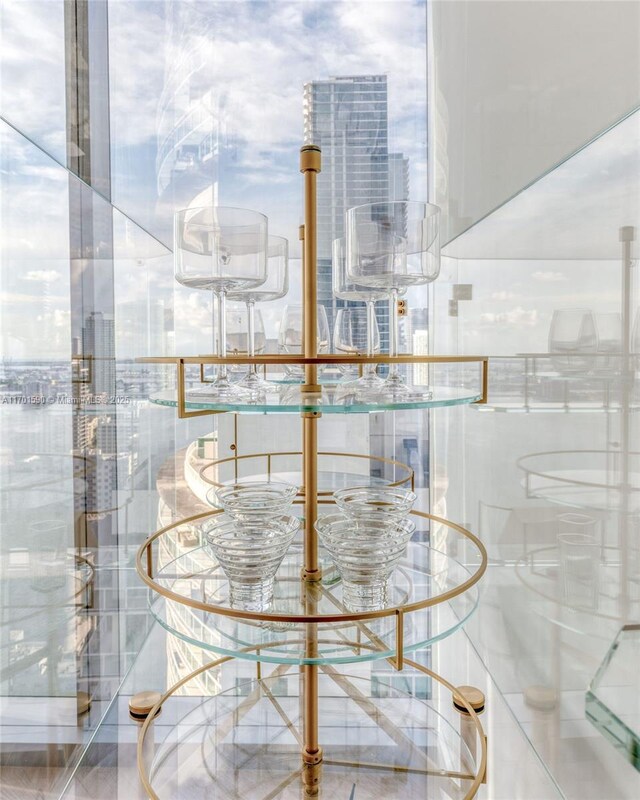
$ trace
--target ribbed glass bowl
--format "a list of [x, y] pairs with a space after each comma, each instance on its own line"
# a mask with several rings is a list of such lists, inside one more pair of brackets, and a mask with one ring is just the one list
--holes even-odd
[[259, 518], [265, 515], [271, 516], [287, 514], [298, 492], [298, 487], [288, 483], [279, 481], [252, 481], [244, 483], [234, 483], [210, 490], [207, 496], [208, 501], [213, 507], [222, 508], [227, 514], [239, 520]]
[[266, 611], [273, 601], [275, 575], [300, 525], [300, 519], [289, 515], [265, 517], [239, 521], [224, 514], [202, 524], [201, 528], [211, 551], [220, 564], [229, 582], [230, 592], [229, 597], [230, 607], [251, 611]]
[[354, 612], [378, 610], [388, 605], [388, 579], [405, 552], [407, 545], [415, 530], [415, 523], [409, 519], [400, 520], [385, 518], [380, 515], [351, 517], [345, 514], [331, 514], [320, 517], [315, 524], [321, 542], [329, 554], [342, 578], [343, 602], [347, 609]]
[[401, 487], [382, 487], [360, 486], [336, 491], [333, 495], [335, 501], [341, 511], [351, 517], [373, 517], [383, 519], [400, 519], [404, 517], [411, 511], [416, 499], [415, 493]]

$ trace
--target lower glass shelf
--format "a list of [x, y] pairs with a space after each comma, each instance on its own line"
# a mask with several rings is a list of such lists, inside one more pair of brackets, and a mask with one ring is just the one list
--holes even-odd
[[[320, 715], [318, 737], [324, 754], [316, 797], [323, 798], [406, 800], [461, 800], [473, 796], [482, 758], [472, 743], [469, 748], [460, 733], [458, 713], [435, 707], [436, 681], [418, 671], [403, 675], [401, 688], [395, 676], [383, 675], [370, 679], [338, 673], [330, 667], [320, 672], [318, 686]], [[174, 697], [165, 701], [172, 724], [162, 742], [154, 743], [163, 728], [163, 716], [145, 733], [143, 767], [150, 787], [159, 800], [176, 800], [205, 797], [209, 800], [299, 800], [301, 793], [302, 698], [300, 673], [281, 666], [267, 678], [242, 682], [211, 697]]]
[[[219, 654], [266, 662], [302, 665], [352, 663], [393, 657], [397, 651], [397, 620], [394, 614], [366, 620], [335, 620], [317, 623], [318, 646], [317, 657], [307, 657], [305, 640], [308, 623], [298, 622], [247, 620], [195, 608], [188, 604], [189, 599], [216, 606], [229, 606], [229, 584], [218, 563], [205, 546], [198, 546], [177, 555], [167, 552], [160, 559], [161, 566], [154, 577], [157, 586], [172, 593], [181, 600], [158, 597], [151, 604], [151, 611], [162, 626], [181, 639]], [[402, 607], [457, 591], [472, 575], [472, 571], [453, 558], [421, 542], [410, 542], [405, 557], [389, 579], [389, 607]], [[408, 653], [446, 637], [461, 627], [475, 609], [478, 601], [477, 586], [436, 605], [420, 608], [404, 614], [403, 635], [403, 651]], [[302, 545], [299, 541], [292, 545], [276, 577], [274, 602], [268, 613], [275, 615], [303, 615], [308, 607], [302, 593], [308, 590], [300, 580]], [[340, 580], [321, 549], [325, 570], [325, 578], [316, 594], [316, 614], [337, 617], [345, 613]]]

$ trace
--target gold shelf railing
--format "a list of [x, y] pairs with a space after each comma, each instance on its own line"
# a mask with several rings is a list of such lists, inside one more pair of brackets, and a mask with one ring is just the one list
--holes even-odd
[[383, 355], [371, 356], [356, 354], [347, 355], [331, 353], [309, 357], [303, 355], [273, 354], [252, 357], [240, 355], [225, 358], [214, 355], [180, 356], [152, 356], [135, 359], [139, 363], [162, 364], [175, 364], [177, 369], [177, 403], [178, 417], [183, 418], [224, 413], [224, 409], [203, 409], [192, 411], [187, 410], [186, 365], [199, 365], [201, 383], [209, 383], [204, 374], [205, 365], [247, 366], [252, 365], [265, 367], [278, 365], [283, 366], [306, 366], [347, 365], [362, 366], [368, 364], [457, 364], [476, 363], [481, 365], [480, 388], [480, 398], [473, 403], [486, 406], [488, 397], [488, 384], [489, 356], [463, 355], [424, 355], [404, 354], [396, 356]]

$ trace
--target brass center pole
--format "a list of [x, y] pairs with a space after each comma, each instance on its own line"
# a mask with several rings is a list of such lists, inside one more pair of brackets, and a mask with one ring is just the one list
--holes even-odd
[[[305, 215], [303, 238], [303, 308], [304, 330], [303, 344], [305, 357], [313, 358], [317, 357], [317, 272], [316, 179], [321, 167], [320, 148], [314, 145], [306, 145], [301, 150], [300, 169], [304, 176], [304, 193]], [[317, 553], [317, 536], [314, 525], [317, 518], [317, 423], [320, 412], [303, 412], [303, 473], [305, 504], [305, 529], [303, 579], [307, 581], [319, 581], [321, 577]], [[305, 382], [301, 388], [303, 394], [317, 393], [321, 390], [317, 382], [317, 365], [309, 364], [305, 366]]]
[[[300, 169], [304, 176], [305, 221], [303, 235], [303, 345], [305, 357], [316, 357], [318, 346], [317, 317], [317, 260], [316, 199], [316, 179], [321, 167], [320, 149], [312, 144], [301, 148]], [[319, 412], [303, 412], [303, 471], [305, 506], [304, 560], [301, 586], [306, 614], [317, 613], [318, 582], [321, 578], [317, 549], [317, 535], [314, 525], [317, 518], [317, 428]], [[322, 756], [318, 733], [318, 665], [303, 665], [304, 723], [302, 757], [302, 779], [305, 796], [313, 797], [319, 794]], [[305, 654], [307, 658], [318, 658], [317, 624], [306, 624]], [[305, 395], [321, 391], [317, 381], [317, 364], [305, 365], [305, 381], [300, 391]]]
[[[317, 357], [317, 352], [317, 232], [316, 221], [317, 211], [316, 192], [317, 176], [321, 168], [321, 157], [320, 148], [314, 145], [306, 145], [301, 150], [300, 169], [304, 176], [304, 197], [305, 213], [303, 255], [303, 287], [304, 351], [305, 357]], [[319, 392], [320, 388], [317, 382], [317, 366], [313, 364], [305, 365], [305, 382], [302, 392]]]

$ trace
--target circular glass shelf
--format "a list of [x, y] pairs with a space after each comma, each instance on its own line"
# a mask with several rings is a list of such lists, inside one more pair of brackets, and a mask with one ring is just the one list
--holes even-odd
[[[340, 489], [366, 485], [373, 487], [389, 486], [389, 481], [383, 478], [350, 472], [340, 472], [325, 470], [319, 470], [317, 474], [317, 485], [319, 493], [330, 494]], [[281, 481], [298, 486], [303, 485], [303, 474], [299, 471], [276, 471], [271, 473], [258, 473], [244, 477], [237, 482], [241, 483], [255, 481]], [[235, 479], [229, 479], [228, 483], [234, 483]]]
[[[319, 673], [318, 688], [320, 714], [318, 736], [324, 750], [317, 797], [400, 800], [462, 800], [475, 795], [483, 755], [472, 755], [459, 732], [459, 716], [452, 710], [449, 692], [437, 693], [433, 674], [411, 669], [400, 678], [385, 674], [369, 678], [340, 674], [330, 669]], [[300, 672], [281, 667], [265, 679], [238, 681], [234, 687], [209, 697], [179, 697], [179, 704], [190, 709], [167, 728], [164, 740], [154, 745], [144, 740], [143, 778], [158, 800], [205, 797], [211, 800], [245, 800], [249, 798], [279, 800], [300, 800], [302, 788], [300, 752], [303, 728]], [[153, 736], [157, 741], [164, 729], [161, 716], [153, 725]], [[149, 726], [142, 734], [150, 741]], [[214, 669], [208, 670], [213, 678], [220, 674]], [[195, 676], [188, 683], [196, 685]]]
[[529, 593], [527, 602], [532, 611], [547, 621], [560, 627], [588, 637], [608, 641], [611, 629], [611, 622], [622, 624], [626, 615], [637, 616], [640, 597], [635, 580], [635, 596], [623, 596], [614, 590], [618, 583], [621, 554], [618, 548], [607, 546], [601, 547], [601, 555], [594, 576], [571, 574], [572, 565], [568, 564], [568, 570], [563, 567], [558, 546], [552, 545], [533, 549], [515, 563], [515, 573], [522, 585]]
[[[222, 655], [282, 664], [329, 664], [352, 663], [393, 657], [397, 651], [397, 620], [395, 614], [362, 620], [340, 619], [350, 613], [343, 607], [341, 580], [321, 548], [320, 555], [324, 570], [324, 578], [319, 589], [309, 589], [300, 579], [303, 557], [301, 538], [291, 546], [276, 576], [274, 601], [267, 613], [273, 620], [242, 619], [197, 608], [189, 604], [190, 599], [213, 606], [229, 608], [229, 584], [217, 561], [206, 545], [191, 548], [163, 562], [153, 578], [160, 591], [165, 590], [180, 599], [158, 598], [150, 604], [152, 613], [163, 627], [183, 640]], [[392, 574], [389, 583], [389, 608], [407, 607], [451, 592], [454, 596], [446, 601], [404, 613], [403, 652], [411, 652], [446, 637], [461, 627], [475, 609], [478, 601], [478, 591], [476, 585], [456, 595], [457, 590], [472, 577], [472, 572], [453, 558], [420, 542], [410, 542], [405, 557]], [[324, 617], [329, 621], [317, 623], [318, 648], [316, 657], [306, 657], [306, 623], [299, 620], [306, 614], [313, 592], [314, 614]], [[281, 617], [297, 617], [298, 621], [283, 621]]]
[[[267, 393], [254, 402], [243, 399], [237, 402], [223, 403], [194, 394], [187, 390], [185, 405], [187, 411], [207, 411], [254, 413], [288, 413], [317, 412], [325, 414], [369, 413], [391, 410], [425, 409], [476, 403], [482, 398], [481, 390], [475, 389], [444, 387], [416, 387], [415, 391], [401, 400], [395, 400], [378, 395], [365, 399], [350, 395], [345, 396], [339, 385], [325, 385], [319, 393], [302, 393], [299, 385], [277, 386], [273, 391]], [[158, 405], [170, 407], [178, 407], [177, 397], [175, 391], [163, 391], [150, 396], [150, 401]], [[428, 394], [421, 394], [421, 390], [425, 390]]]
[[526, 474], [523, 482], [528, 496], [565, 506], [611, 512], [637, 513], [640, 509], [640, 453], [597, 450], [578, 450], [574, 451], [556, 451], [530, 454], [518, 459], [518, 467]]
[[[414, 472], [412, 468], [400, 461], [379, 456], [329, 451], [318, 451], [317, 487], [319, 496], [331, 495], [336, 490], [358, 486], [413, 486]], [[229, 483], [270, 480], [281, 481], [300, 487], [304, 484], [302, 464], [303, 455], [301, 451], [250, 453], [215, 459], [200, 468], [199, 475], [203, 481], [217, 488]], [[395, 480], [370, 475], [374, 468], [390, 472]], [[353, 470], [353, 463], [363, 463], [367, 469], [367, 474]], [[299, 459], [299, 468], [291, 464], [292, 457]], [[339, 469], [350, 465], [351, 469]]]

